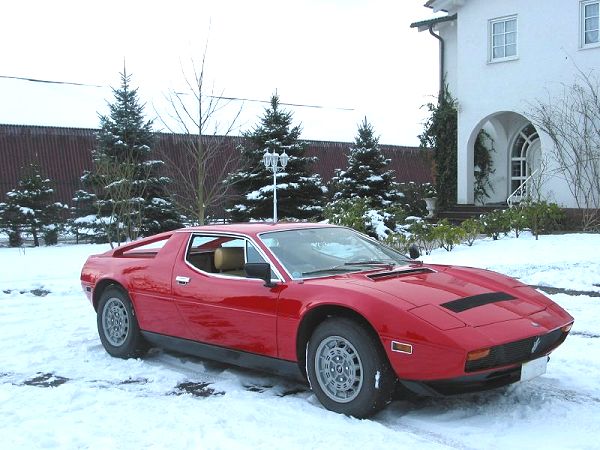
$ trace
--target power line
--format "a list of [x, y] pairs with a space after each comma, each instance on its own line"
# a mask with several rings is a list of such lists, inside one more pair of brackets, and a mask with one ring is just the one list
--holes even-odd
[[[354, 108], [336, 107], [331, 107], [319, 105], [314, 105], [300, 104], [279, 102], [279, 104], [287, 106], [302, 107], [314, 108], [321, 109], [333, 109], [345, 111], [354, 111]], [[243, 98], [232, 97], [216, 96], [210, 96], [208, 97], [219, 99], [227, 100], [244, 101], [264, 103], [271, 103], [271, 100], [262, 100]]]
[[[75, 82], [63, 81], [45, 80], [33, 78], [2, 75], [0, 75], [0, 78], [7, 79], [12, 79], [31, 82], [49, 84], [54, 84], [69, 85], [102, 88], [111, 87], [107, 86], [90, 84]], [[332, 109], [344, 111], [355, 111], [355, 108], [339, 107], [334, 107], [319, 105], [314, 105], [280, 102], [281, 105], [296, 107], [302, 107], [320, 109]], [[262, 103], [270, 104], [270, 100], [264, 100], [245, 98], [218, 96], [209, 96], [206, 97], [217, 99], [233, 101], [240, 101]], [[177, 95], [189, 95], [186, 93], [176, 92]]]
[[101, 88], [105, 86], [89, 84], [74, 82], [60, 81], [44, 80], [32, 78], [12, 76], [0, 75], [0, 78], [9, 79], [14, 79], [23, 81], [27, 81], [40, 83], [53, 84], [63, 84], [68, 85], [85, 86]]

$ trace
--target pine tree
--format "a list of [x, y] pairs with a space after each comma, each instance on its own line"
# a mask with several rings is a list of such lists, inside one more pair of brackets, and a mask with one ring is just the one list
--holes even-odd
[[331, 181], [330, 190], [333, 200], [348, 199], [359, 197], [367, 199], [371, 207], [381, 209], [389, 206], [398, 198], [397, 183], [393, 180], [393, 170], [386, 170], [390, 160], [383, 156], [372, 126], [365, 118], [359, 126], [357, 135], [348, 155], [348, 166], [346, 170], [337, 169]]
[[101, 128], [97, 134], [97, 146], [92, 152], [94, 169], [83, 173], [82, 180], [85, 187], [91, 188], [92, 192], [78, 191], [76, 197], [83, 200], [89, 199], [91, 195], [96, 195], [95, 205], [97, 212], [96, 226], [104, 227], [107, 240], [135, 239], [139, 236], [147, 236], [158, 232], [177, 228], [181, 226], [180, 218], [166, 192], [165, 186], [171, 180], [159, 174], [163, 161], [151, 159], [154, 137], [152, 121], [144, 119], [144, 104], [139, 103], [138, 90], [130, 88], [130, 77], [125, 70], [121, 75], [121, 87], [113, 90], [114, 102], [109, 105], [110, 115], [100, 115]]
[[38, 247], [40, 234], [44, 235], [47, 244], [56, 244], [57, 229], [60, 225], [61, 219], [61, 212], [68, 207], [61, 203], [52, 201], [54, 191], [50, 180], [42, 177], [39, 166], [31, 164], [23, 169], [23, 175], [16, 188], [6, 193], [6, 203], [0, 203], [0, 228], [9, 234], [10, 245], [20, 245], [22, 232], [30, 233], [34, 242], [34, 246]]
[[246, 141], [241, 148], [242, 167], [250, 170], [242, 169], [230, 175], [225, 182], [233, 185], [239, 194], [228, 211], [234, 221], [246, 221], [252, 219], [270, 219], [273, 213], [273, 172], [264, 167], [263, 158], [265, 152], [287, 153], [289, 160], [284, 171], [277, 173], [277, 186], [278, 216], [282, 218], [295, 219], [308, 219], [320, 216], [323, 209], [322, 205], [325, 189], [322, 184], [320, 176], [311, 173], [310, 168], [317, 158], [304, 156], [306, 144], [298, 140], [302, 129], [300, 125], [292, 126], [292, 113], [280, 109], [279, 97], [275, 94], [256, 127], [251, 131], [244, 134]]
[[457, 103], [448, 90], [447, 84], [440, 93], [437, 104], [431, 103], [427, 105], [431, 115], [425, 124], [423, 133], [419, 136], [421, 149], [434, 150], [434, 175], [437, 194], [437, 208], [444, 208], [456, 203], [457, 187]]

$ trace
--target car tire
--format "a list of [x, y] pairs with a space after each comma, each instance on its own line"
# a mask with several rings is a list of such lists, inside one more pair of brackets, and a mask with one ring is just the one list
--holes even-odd
[[356, 321], [346, 318], [331, 318], [318, 325], [313, 333], [307, 346], [307, 374], [312, 390], [324, 407], [332, 411], [360, 418], [364, 418], [373, 415], [389, 403], [396, 383], [396, 378], [378, 337], [372, 332]]
[[102, 293], [98, 304], [97, 315], [97, 326], [100, 339], [105, 349], [111, 356], [123, 358], [134, 358], [143, 356], [147, 351], [149, 346], [141, 334], [140, 330], [130, 298], [124, 290], [113, 285], [106, 288]]

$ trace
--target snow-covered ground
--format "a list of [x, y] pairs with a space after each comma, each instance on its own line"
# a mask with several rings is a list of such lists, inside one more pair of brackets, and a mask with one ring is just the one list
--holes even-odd
[[181, 449], [194, 448], [313, 448], [538, 449], [600, 449], [600, 235], [577, 235], [542, 236], [538, 242], [529, 236], [479, 241], [472, 247], [460, 246], [450, 253], [438, 249], [426, 260], [488, 268], [516, 277], [529, 284], [559, 288], [550, 297], [568, 310], [576, 319], [572, 334], [552, 356], [545, 376], [498, 391], [448, 398], [426, 398], [398, 401], [370, 420], [358, 420], [326, 411], [305, 387], [283, 379], [155, 349], [144, 360], [123, 360], [112, 358], [103, 350], [96, 332], [95, 314], [79, 287], [79, 270], [88, 254], [102, 251], [108, 247], [88, 245], [30, 249], [0, 249], [0, 449], [69, 448], [118, 449], [159, 448]]

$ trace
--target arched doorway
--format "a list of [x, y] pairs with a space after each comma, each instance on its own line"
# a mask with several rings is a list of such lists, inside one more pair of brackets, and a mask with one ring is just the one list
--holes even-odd
[[[511, 152], [510, 165], [510, 178], [509, 193], [515, 192], [535, 170], [540, 167], [541, 153], [541, 148], [540, 139], [537, 131], [533, 125], [529, 123], [520, 130], [514, 139]], [[520, 196], [516, 196], [515, 200], [520, 201]]]

